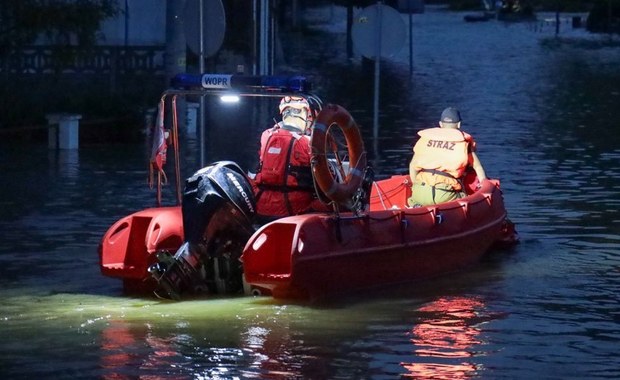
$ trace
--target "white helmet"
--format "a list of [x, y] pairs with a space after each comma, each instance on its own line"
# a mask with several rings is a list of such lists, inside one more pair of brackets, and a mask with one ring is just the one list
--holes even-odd
[[290, 107], [298, 109], [305, 109], [308, 116], [312, 115], [311, 114], [311, 110], [309, 102], [303, 97], [297, 96], [284, 96], [281, 100], [279, 107], [280, 113], [281, 114], [288, 108]]
[[[283, 120], [287, 117], [292, 117], [300, 120], [294, 124], [301, 122], [304, 124], [298, 126], [302, 131], [306, 131], [312, 124], [314, 117], [312, 110], [308, 101], [306, 98], [299, 96], [286, 96], [282, 98], [279, 107], [280, 113], [282, 116]], [[301, 111], [305, 111], [305, 115], [301, 112]]]

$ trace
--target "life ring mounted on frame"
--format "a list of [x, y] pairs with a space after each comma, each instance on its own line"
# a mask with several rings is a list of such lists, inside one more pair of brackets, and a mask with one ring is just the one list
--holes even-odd
[[[314, 181], [320, 192], [319, 198], [325, 202], [333, 205], [336, 213], [341, 206], [356, 213], [364, 212], [367, 207], [373, 176], [371, 168], [367, 166], [366, 152], [359, 128], [355, 121], [348, 111], [340, 105], [328, 104], [320, 112], [313, 127], [311, 141], [312, 151], [311, 164]], [[348, 160], [343, 159], [339, 150], [339, 145], [334, 136], [336, 132], [335, 127], [340, 129], [346, 145]]]

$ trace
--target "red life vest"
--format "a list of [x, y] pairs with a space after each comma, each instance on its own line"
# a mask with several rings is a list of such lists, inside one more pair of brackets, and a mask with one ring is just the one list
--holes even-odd
[[266, 131], [261, 135], [260, 162], [258, 170], [255, 178], [255, 182], [258, 188], [257, 196], [257, 213], [261, 215], [278, 216], [293, 215], [305, 212], [308, 208], [313, 199], [313, 185], [310, 165], [311, 149], [309, 136], [300, 134], [277, 126]]

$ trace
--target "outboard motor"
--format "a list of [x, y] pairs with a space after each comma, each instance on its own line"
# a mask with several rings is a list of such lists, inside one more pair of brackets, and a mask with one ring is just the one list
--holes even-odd
[[219, 161], [198, 171], [186, 180], [183, 198], [182, 208], [185, 242], [174, 255], [163, 251], [157, 254], [158, 262], [149, 267], [149, 272], [159, 282], [155, 294], [161, 298], [180, 299], [182, 294], [213, 293], [235, 294], [243, 292], [242, 265], [239, 259], [246, 243], [255, 230], [252, 221], [255, 214], [256, 205], [251, 184], [241, 168], [233, 161]]

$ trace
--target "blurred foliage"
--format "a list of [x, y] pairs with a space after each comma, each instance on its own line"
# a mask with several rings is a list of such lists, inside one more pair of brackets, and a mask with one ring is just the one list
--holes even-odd
[[96, 44], [97, 34], [103, 20], [116, 16], [120, 11], [117, 0], [0, 0], [0, 54], [6, 54], [12, 48], [30, 44], [36, 41], [52, 45], [67, 45], [90, 46]]

